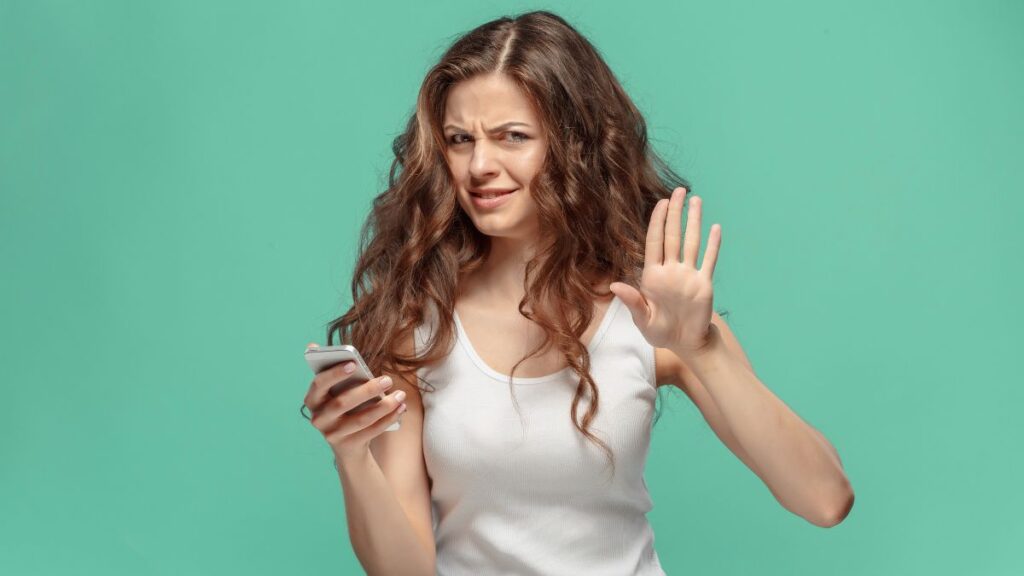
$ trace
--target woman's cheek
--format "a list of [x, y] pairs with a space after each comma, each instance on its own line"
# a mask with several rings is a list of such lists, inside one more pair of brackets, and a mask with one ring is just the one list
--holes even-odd
[[457, 196], [457, 201], [463, 212], [472, 219], [472, 213], [470, 202], [466, 199], [461, 194]]

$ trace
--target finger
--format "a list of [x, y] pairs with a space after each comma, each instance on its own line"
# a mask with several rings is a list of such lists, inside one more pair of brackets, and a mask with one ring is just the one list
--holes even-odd
[[345, 415], [361, 413], [374, 407], [387, 398], [381, 383], [382, 378], [373, 379], [349, 389], [336, 396], [327, 399], [323, 405], [314, 413], [313, 422], [318, 428], [322, 426], [330, 428], [332, 422]]
[[681, 226], [682, 211], [686, 196], [687, 190], [681, 187], [674, 190], [670, 200], [664, 236], [664, 264], [679, 262], [680, 256], [679, 250], [680, 248]]
[[344, 414], [336, 417], [324, 432], [325, 438], [332, 444], [339, 441], [348, 436], [354, 436], [365, 430], [375, 427], [383, 421], [385, 427], [393, 422], [392, 416], [396, 416], [404, 403], [405, 393], [401, 389], [387, 396], [380, 402], [372, 407], [353, 413]]
[[683, 263], [687, 263], [697, 268], [699, 252], [701, 241], [701, 212], [702, 200], [697, 196], [692, 196], [689, 201], [689, 210], [687, 220], [686, 233], [684, 247]]
[[346, 379], [355, 371], [357, 365], [353, 362], [343, 362], [326, 369], [316, 374], [304, 400], [304, 402], [311, 411], [315, 411], [327, 398], [330, 388], [337, 383]]
[[329, 401], [333, 401], [336, 398], [341, 399], [346, 411], [359, 410], [365, 406], [372, 404], [380, 400], [393, 385], [392, 379], [388, 376], [382, 376], [356, 385], [333, 394]]
[[652, 211], [648, 228], [647, 233], [645, 249], [645, 266], [652, 266], [662, 264], [662, 258], [664, 227], [664, 222], [665, 218], [664, 211], [668, 203], [665, 199], [661, 199], [655, 205]]
[[314, 412], [332, 397], [349, 391], [349, 389], [362, 388], [361, 384], [375, 382], [379, 388], [385, 376], [363, 381], [352, 381], [356, 368], [356, 362], [344, 362], [317, 373], [307, 399], [307, 404]]
[[627, 284], [620, 282], [614, 282], [608, 287], [612, 292], [622, 300], [629, 310], [636, 326], [646, 326], [649, 318], [649, 308], [645, 298], [637, 289]]
[[375, 438], [385, 432], [387, 428], [397, 421], [400, 422], [403, 416], [407, 411], [407, 406], [404, 403], [369, 426], [361, 430], [354, 433], [350, 436], [350, 441], [358, 444], [369, 443]]
[[325, 407], [321, 414], [322, 418], [318, 423], [320, 428], [326, 433], [330, 433], [340, 427], [346, 427], [347, 434], [351, 434], [371, 424], [406, 401], [406, 392], [402, 390], [396, 390], [391, 393], [378, 397], [371, 398], [370, 403], [363, 407], [353, 408], [337, 398], [332, 399]]
[[721, 243], [721, 239], [722, 233], [720, 224], [713, 224], [709, 232], [708, 244], [706, 248], [700, 272], [706, 275], [709, 280], [712, 280]]

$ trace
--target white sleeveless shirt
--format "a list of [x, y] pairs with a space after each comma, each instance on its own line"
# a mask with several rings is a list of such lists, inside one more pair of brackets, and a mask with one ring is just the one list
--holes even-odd
[[[654, 350], [637, 329], [624, 303], [615, 295], [588, 346], [591, 357], [591, 375], [599, 389], [599, 410], [589, 430], [604, 441], [615, 456], [615, 477], [604, 452], [578, 432], [571, 420], [571, 404], [579, 378], [568, 368], [545, 376], [513, 379], [518, 413], [511, 397], [508, 377], [489, 367], [474, 350], [456, 314], [456, 342], [442, 362], [419, 369], [424, 410], [423, 453], [432, 484], [431, 495], [438, 576], [469, 575], [664, 575], [654, 547], [654, 535], [645, 515], [653, 508], [643, 475], [647, 457], [656, 396]], [[424, 350], [434, 325], [429, 319], [415, 330], [416, 351]], [[578, 406], [581, 419], [590, 403], [586, 394]]]

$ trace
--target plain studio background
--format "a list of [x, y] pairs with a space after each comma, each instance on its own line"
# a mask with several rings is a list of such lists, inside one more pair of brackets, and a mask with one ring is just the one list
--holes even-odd
[[563, 15], [595, 43], [648, 119], [654, 144], [705, 200], [704, 234], [715, 221], [723, 225], [723, 245], [716, 273], [716, 299], [766, 385], [836, 444], [857, 495], [851, 515], [835, 529], [819, 529], [783, 509], [754, 475], [720, 443], [682, 392], [662, 390], [647, 471], [657, 551], [668, 574], [995, 575], [1023, 573], [1024, 481], [1021, 367], [1012, 357], [1022, 342], [1022, 172], [1024, 121], [1024, 4], [1012, 1], [876, 1], [824, 6], [819, 2], [482, 3], [210, 2], [0, 1], [0, 351], [0, 572], [7, 574], [355, 574], [361, 571], [348, 541], [342, 496], [326, 442], [297, 411], [312, 377], [301, 356], [307, 341], [324, 342], [324, 325], [347, 307], [358, 228], [387, 174], [391, 139], [403, 128], [424, 73], [456, 35], [501, 15], [544, 7]]

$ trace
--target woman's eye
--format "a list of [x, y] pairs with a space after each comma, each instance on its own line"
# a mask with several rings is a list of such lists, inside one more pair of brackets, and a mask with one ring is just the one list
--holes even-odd
[[[515, 143], [522, 143], [529, 139], [529, 138], [526, 134], [518, 132], [506, 132], [510, 142]], [[471, 141], [471, 138], [461, 139], [461, 137], [468, 137], [468, 134], [455, 134], [448, 138], [449, 144], [456, 145]]]

